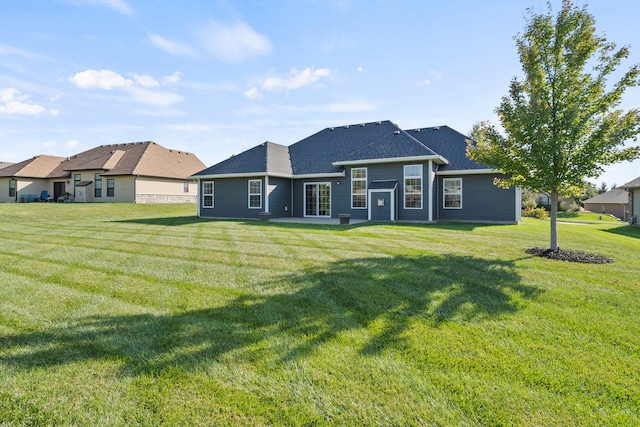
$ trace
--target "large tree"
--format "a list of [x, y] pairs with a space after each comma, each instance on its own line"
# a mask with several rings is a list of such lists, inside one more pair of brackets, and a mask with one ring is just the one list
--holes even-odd
[[[597, 178], [603, 171], [603, 166], [640, 157], [640, 146], [625, 147], [625, 142], [636, 138], [640, 131], [640, 113], [637, 108], [625, 112], [619, 108], [625, 89], [640, 85], [640, 69], [637, 64], [622, 73], [616, 69], [629, 54], [629, 47], [618, 48], [604, 37], [596, 34], [594, 17], [587, 11], [587, 7], [577, 8], [567, 0], [563, 0], [560, 11], [554, 16], [551, 4], [547, 4], [547, 13], [537, 14], [528, 8], [524, 34], [515, 37], [524, 76], [522, 80], [515, 78], [511, 81], [508, 95], [503, 97], [496, 111], [503, 129], [499, 131], [487, 121], [475, 124], [471, 134], [474, 141], [469, 141], [468, 154], [470, 158], [494, 167], [504, 173], [508, 178], [496, 180], [496, 184], [504, 187], [519, 186], [550, 195], [551, 201], [551, 228], [550, 249], [558, 249], [556, 225], [558, 198], [576, 193], [582, 186], [584, 178]], [[610, 83], [607, 78], [618, 77], [616, 83]]]

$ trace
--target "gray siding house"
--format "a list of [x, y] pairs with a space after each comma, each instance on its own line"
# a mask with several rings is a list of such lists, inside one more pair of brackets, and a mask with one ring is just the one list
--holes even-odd
[[325, 129], [290, 146], [266, 142], [190, 176], [198, 181], [198, 216], [205, 218], [257, 219], [262, 217], [337, 218], [344, 213], [355, 219], [385, 221], [405, 221], [428, 222], [441, 220], [504, 223], [515, 223], [520, 220], [521, 194], [518, 188], [502, 189], [492, 184], [499, 172], [466, 158], [466, 136], [446, 126], [403, 130], [388, 120]]
[[629, 219], [631, 224], [640, 225], [640, 177], [639, 177], [621, 186], [622, 189], [626, 189], [628, 192], [630, 211]]

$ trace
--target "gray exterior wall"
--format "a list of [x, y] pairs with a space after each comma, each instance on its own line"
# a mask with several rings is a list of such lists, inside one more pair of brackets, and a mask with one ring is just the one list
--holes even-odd
[[633, 224], [640, 226], [640, 188], [636, 187], [628, 190], [629, 192], [631, 211], [631, 218], [635, 218], [635, 223]]
[[[200, 217], [225, 218], [260, 219], [260, 213], [266, 211], [266, 198], [269, 193], [269, 210], [272, 217], [282, 217], [291, 216], [291, 184], [289, 179], [269, 177], [269, 192], [266, 188], [265, 176], [254, 176], [252, 177], [229, 178], [210, 180], [203, 180], [199, 182]], [[262, 183], [262, 208], [248, 208], [248, 199], [249, 195], [248, 182], [253, 179], [260, 179]], [[214, 207], [212, 208], [202, 206], [202, 188], [203, 182], [209, 182], [214, 181]]]
[[269, 209], [271, 217], [291, 217], [293, 213], [291, 192], [292, 184], [290, 179], [282, 178], [269, 177]]
[[[435, 216], [437, 220], [467, 221], [480, 221], [514, 223], [518, 221], [516, 205], [520, 207], [520, 201], [516, 201], [516, 188], [503, 189], [493, 184], [493, 179], [499, 176], [494, 174], [484, 174], [472, 175], [463, 174], [463, 175], [437, 176], [438, 188], [435, 204]], [[462, 178], [462, 209], [444, 209], [443, 184], [443, 178]]]
[[[398, 202], [397, 219], [407, 221], [428, 221], [428, 163], [417, 163], [408, 162], [404, 163], [390, 163], [358, 166], [353, 168], [367, 167], [367, 189], [373, 181], [398, 181], [397, 196]], [[294, 205], [294, 217], [304, 217], [304, 183], [327, 182], [331, 183], [331, 218], [338, 218], [339, 214], [350, 214], [351, 218], [367, 220], [368, 216], [368, 208], [351, 208], [351, 167], [345, 167], [345, 177], [335, 178], [294, 179], [293, 193]], [[404, 165], [423, 164], [423, 205], [421, 209], [405, 209], [404, 204]]]
[[[260, 213], [266, 211], [265, 196], [269, 193], [269, 211], [271, 217], [303, 217], [305, 200], [304, 188], [306, 183], [329, 183], [331, 187], [331, 218], [338, 218], [340, 214], [350, 214], [353, 219], [368, 219], [368, 209], [352, 209], [351, 204], [351, 167], [346, 167], [345, 177], [319, 178], [303, 178], [293, 179], [269, 177], [269, 192], [264, 188], [265, 176], [214, 179], [214, 208], [200, 207], [200, 217], [259, 219]], [[432, 202], [433, 210], [432, 220], [471, 221], [506, 223], [515, 223], [519, 219], [516, 206], [520, 207], [520, 200], [516, 201], [516, 188], [504, 190], [494, 185], [492, 180], [498, 175], [492, 174], [464, 174], [459, 176], [435, 176]], [[396, 218], [400, 221], [429, 221], [429, 179], [428, 162], [423, 163], [423, 192], [422, 209], [406, 209], [404, 203], [404, 166], [412, 163], [387, 163], [367, 166], [367, 180], [368, 186], [375, 181], [397, 181], [397, 203]], [[462, 209], [443, 209], [443, 178], [462, 178]], [[263, 205], [261, 209], [248, 209], [248, 179], [261, 179], [263, 183]], [[202, 203], [202, 180], [199, 185], [200, 203]]]

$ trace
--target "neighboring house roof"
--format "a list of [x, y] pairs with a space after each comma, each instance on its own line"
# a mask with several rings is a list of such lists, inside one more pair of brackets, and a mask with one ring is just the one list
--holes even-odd
[[51, 156], [45, 155], [39, 155], [21, 162], [13, 164], [9, 166], [0, 169], [0, 177], [42, 178], [48, 178], [50, 174], [60, 166], [65, 159], [64, 157]]
[[466, 136], [447, 127], [429, 128], [422, 130], [404, 131], [390, 121], [379, 121], [324, 129], [288, 147], [268, 142], [262, 144], [230, 158], [197, 173], [193, 177], [218, 176], [237, 176], [263, 173], [296, 177], [316, 175], [323, 176], [335, 174], [343, 175], [343, 165], [350, 165], [430, 159], [444, 168], [450, 166], [451, 158], [455, 161], [452, 169], [488, 169], [486, 166], [466, 159]]
[[69, 177], [71, 172], [86, 170], [102, 170], [102, 176], [138, 175], [154, 177], [184, 179], [205, 166], [194, 154], [165, 148], [152, 141], [120, 144], [102, 145], [67, 158], [55, 171], [51, 173], [49, 177]]
[[1, 169], [14, 164], [13, 162], [8, 162], [0, 161], [0, 169]]
[[636, 188], [640, 188], [640, 177], [637, 178], [621, 186], [620, 188], [627, 189]]
[[624, 204], [628, 203], [629, 197], [627, 191], [620, 188], [616, 188], [600, 194], [586, 200], [582, 203], [589, 204]]

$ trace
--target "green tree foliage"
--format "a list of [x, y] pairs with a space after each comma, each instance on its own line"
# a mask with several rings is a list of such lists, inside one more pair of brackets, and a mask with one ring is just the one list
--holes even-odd
[[[470, 158], [499, 169], [509, 178], [495, 180], [496, 184], [505, 187], [516, 185], [551, 195], [551, 249], [557, 250], [557, 203], [559, 196], [576, 195], [583, 187], [583, 180], [588, 177], [595, 178], [603, 172], [603, 166], [640, 157], [640, 147], [625, 147], [625, 141], [636, 138], [640, 130], [640, 113], [637, 108], [625, 112], [619, 108], [624, 90], [640, 85], [640, 69], [637, 64], [621, 74], [615, 70], [629, 54], [629, 47], [618, 48], [604, 37], [596, 35], [594, 18], [585, 7], [579, 8], [564, 0], [559, 12], [554, 16], [550, 3], [545, 14], [536, 14], [529, 8], [524, 34], [515, 37], [524, 77], [521, 81], [515, 78], [511, 81], [508, 95], [503, 97], [496, 111], [504, 131], [500, 132], [488, 122], [480, 122], [474, 125], [471, 135], [475, 141], [469, 141], [468, 154]], [[615, 73], [620, 78], [612, 85], [607, 80]]]
[[607, 182], [602, 182], [600, 186], [598, 187], [598, 191], [597, 189], [598, 194], [602, 194], [607, 192], [608, 191], [608, 187], [606, 183]]

